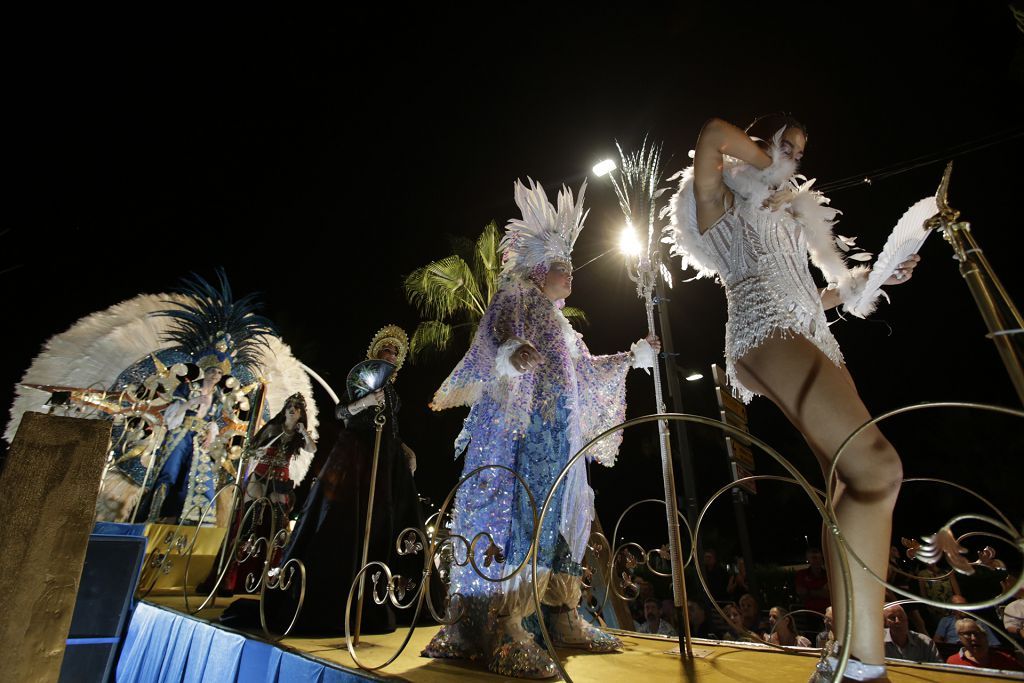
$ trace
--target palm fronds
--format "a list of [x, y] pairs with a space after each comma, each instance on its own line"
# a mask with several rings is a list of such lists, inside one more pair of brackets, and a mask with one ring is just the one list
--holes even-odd
[[[471, 341], [488, 305], [497, 292], [502, 268], [501, 247], [501, 234], [496, 222], [486, 225], [475, 243], [459, 236], [451, 239], [453, 254], [417, 269], [407, 276], [404, 283], [406, 298], [426, 320], [420, 323], [414, 332], [410, 341], [409, 358], [414, 362], [432, 354], [444, 352], [453, 346], [456, 339]], [[565, 307], [562, 312], [575, 325], [586, 324], [586, 315], [579, 308]]]

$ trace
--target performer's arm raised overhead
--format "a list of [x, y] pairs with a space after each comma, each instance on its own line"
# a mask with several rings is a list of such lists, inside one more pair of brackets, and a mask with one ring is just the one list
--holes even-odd
[[[672, 251], [703, 276], [716, 275], [726, 290], [729, 315], [726, 330], [726, 369], [735, 393], [746, 402], [759, 394], [770, 398], [803, 434], [826, 473], [845, 438], [869, 419], [823, 311], [841, 304], [848, 312], [862, 317], [872, 310], [875, 298], [865, 297], [866, 267], [847, 265], [845, 252], [837, 248], [832, 230], [838, 211], [830, 207], [828, 198], [812, 189], [813, 180], [801, 183], [795, 173], [808, 141], [806, 127], [787, 115], [764, 116], [745, 131], [717, 118], [707, 121], [697, 141], [693, 167], [681, 174], [680, 189], [670, 202]], [[875, 426], [848, 445], [837, 468], [839, 482], [833, 501], [839, 526], [847, 544], [877, 576], [886, 576], [891, 515], [903, 476], [898, 454]], [[862, 680], [884, 677], [882, 627], [883, 587], [851, 558], [853, 593], [851, 643], [856, 660], [847, 672]], [[841, 577], [832, 572], [832, 599], [837, 633], [842, 634], [850, 606], [845, 604]], [[888, 284], [906, 283], [918, 261], [914, 258], [904, 262]], [[822, 271], [829, 286], [820, 292], [809, 272], [808, 258]], [[832, 567], [837, 569], [840, 549], [832, 542], [828, 548]]]

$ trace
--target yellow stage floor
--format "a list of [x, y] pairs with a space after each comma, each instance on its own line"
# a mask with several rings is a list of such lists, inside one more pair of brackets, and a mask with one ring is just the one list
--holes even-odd
[[[576, 682], [629, 683], [692, 681], [703, 683], [760, 683], [764, 681], [806, 683], [818, 658], [817, 652], [782, 653], [763, 646], [698, 640], [694, 642], [693, 668], [688, 677], [678, 653], [676, 639], [621, 633], [625, 651], [616, 654], [596, 655], [570, 650], [560, 651], [566, 671]], [[478, 681], [510, 681], [467, 662], [456, 660], [437, 660], [420, 657], [419, 653], [439, 627], [431, 626], [416, 628], [407, 647], [394, 663], [377, 672], [359, 671], [370, 677], [419, 683], [444, 683]], [[892, 683], [974, 683], [984, 680], [1024, 680], [1021, 674], [999, 677], [958, 667], [890, 664], [889, 677]], [[341, 668], [358, 670], [346, 647], [344, 637], [308, 638], [286, 638], [277, 646]], [[364, 636], [358, 651], [360, 659], [372, 666], [388, 659], [401, 644], [407, 633], [407, 628], [382, 636]], [[151, 596], [145, 602], [184, 612], [183, 597]], [[215, 606], [193, 616], [213, 623], [231, 599], [219, 598]], [[251, 632], [245, 634], [262, 640], [262, 633]]]

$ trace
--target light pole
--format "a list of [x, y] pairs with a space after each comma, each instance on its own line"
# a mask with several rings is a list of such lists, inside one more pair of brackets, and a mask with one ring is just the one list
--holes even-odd
[[[595, 173], [602, 171], [608, 174], [627, 222], [626, 228], [620, 239], [620, 247], [629, 260], [628, 276], [636, 283], [638, 296], [644, 301], [649, 334], [655, 334], [654, 311], [657, 278], [662, 268], [656, 205], [661, 180], [660, 161], [660, 146], [647, 149], [645, 144], [638, 153], [627, 155], [619, 148], [622, 168], [618, 178], [614, 174], [615, 163], [603, 162], [594, 168]], [[670, 434], [667, 420], [658, 420], [658, 427], [666, 510], [674, 601], [679, 622], [683, 627], [680, 633], [680, 651], [684, 658], [692, 660], [691, 634], [687, 611], [687, 598], [683, 570], [685, 565], [680, 538], [678, 502], [676, 491]], [[671, 349], [671, 335], [665, 306], [658, 306], [668, 373], [669, 389], [677, 407], [680, 395], [677, 373]], [[658, 413], [666, 413], [662, 390], [660, 365], [656, 357], [653, 374], [656, 409]], [[690, 457], [685, 431], [676, 430], [681, 436], [678, 445], [684, 449], [684, 484], [692, 482], [692, 465], [688, 474], [686, 463]], [[646, 241], [642, 241], [634, 230], [634, 225], [647, 227]]]

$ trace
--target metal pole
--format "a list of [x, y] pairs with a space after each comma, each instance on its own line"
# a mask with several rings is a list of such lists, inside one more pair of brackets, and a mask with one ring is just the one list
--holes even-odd
[[[673, 425], [677, 456], [682, 470], [686, 517], [691, 529], [694, 527], [699, 511], [695, 482], [696, 482], [691, 448], [685, 423], [676, 420]], [[679, 380], [679, 371], [675, 359], [674, 349], [669, 312], [666, 305], [667, 299], [655, 296], [655, 301], [658, 309], [662, 344], [669, 394], [673, 412], [682, 414], [686, 412], [683, 407], [681, 387]]]
[[[670, 436], [667, 421], [659, 419], [658, 423], [660, 450], [665, 496], [674, 602], [679, 620], [683, 627], [680, 634], [680, 654], [688, 659], [693, 659], [692, 639], [688, 616], [686, 588], [683, 576], [683, 562], [678, 514], [677, 494], [675, 485]], [[638, 286], [643, 294], [649, 334], [655, 334], [652, 293], [655, 273], [647, 256], [641, 258], [638, 269]], [[656, 355], [652, 371], [657, 412], [662, 413], [666, 412], [662, 391], [660, 365]]]
[[[368, 561], [369, 542], [371, 534], [375, 489], [378, 467], [380, 445], [383, 427], [386, 421], [384, 410], [385, 404], [383, 403], [377, 406], [375, 420], [376, 430], [367, 507], [366, 519], [360, 568], [365, 567]], [[352, 640], [353, 646], [358, 646], [360, 635], [366, 572], [361, 572], [360, 577], [357, 596], [357, 605], [354, 629], [354, 634]]]
[[1007, 292], [992, 269], [972, 234], [969, 223], [958, 221], [960, 213], [948, 204], [948, 192], [953, 162], [949, 161], [935, 196], [939, 213], [926, 222], [925, 227], [941, 230], [953, 249], [955, 258], [960, 264], [960, 271], [972, 295], [993, 341], [1019, 398], [1024, 404], [1024, 353], [1021, 340], [1024, 336], [1024, 320]]

